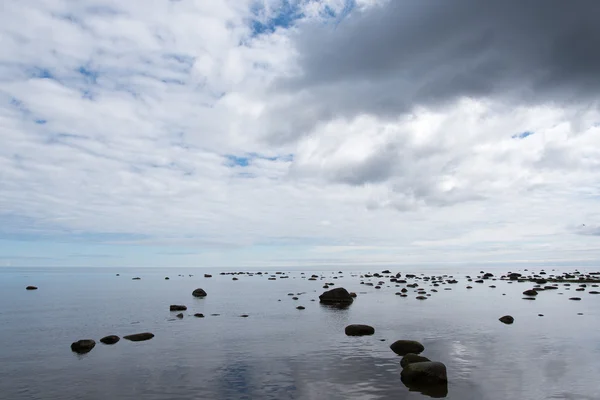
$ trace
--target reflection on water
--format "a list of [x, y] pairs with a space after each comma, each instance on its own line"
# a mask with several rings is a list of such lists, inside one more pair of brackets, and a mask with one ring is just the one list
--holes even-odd
[[[595, 333], [599, 328], [600, 302], [589, 296], [576, 304], [551, 293], [542, 293], [535, 302], [521, 302], [522, 285], [496, 281], [497, 290], [477, 285], [471, 291], [456, 284], [451, 291], [439, 291], [423, 302], [416, 301], [411, 290], [408, 298], [395, 297], [396, 285], [367, 288], [349, 274], [335, 282], [360, 294], [353, 304], [342, 308], [310, 301], [323, 291], [319, 282], [306, 281], [299, 273], [275, 282], [256, 276], [233, 281], [210, 270], [214, 277], [205, 281], [202, 271], [179, 277], [165, 270], [122, 272], [119, 278], [112, 272], [10, 273], [0, 270], [0, 342], [6, 344], [0, 348], [0, 397], [8, 399], [243, 399], [423, 399], [427, 397], [469, 400], [498, 400], [524, 398], [597, 399], [600, 349]], [[400, 358], [389, 349], [389, 344], [398, 339], [413, 339], [425, 344], [424, 356], [447, 365], [449, 384], [438, 388], [407, 386], [400, 379]], [[128, 334], [150, 330], [157, 336], [147, 342], [132, 343], [124, 340], [110, 347], [99, 343], [89, 354], [72, 354], [69, 345], [79, 339]], [[347, 337], [343, 327], [354, 322], [375, 326], [375, 335], [363, 337]], [[168, 304], [187, 304], [183, 319], [174, 319]], [[508, 314], [516, 317], [513, 326], [501, 325], [496, 318]], [[191, 298], [191, 290], [202, 287], [209, 293], [205, 299]], [[41, 288], [35, 292], [26, 292], [23, 287], [34, 282]], [[298, 300], [292, 300], [286, 293], [297, 293]], [[142, 276], [142, 281], [130, 281], [132, 276]], [[206, 318], [194, 318], [193, 313], [203, 313]], [[461, 280], [454, 269], [450, 272]]]

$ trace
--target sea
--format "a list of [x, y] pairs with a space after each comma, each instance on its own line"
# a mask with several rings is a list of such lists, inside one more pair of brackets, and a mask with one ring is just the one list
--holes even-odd
[[[381, 273], [383, 268], [360, 267], [255, 269], [243, 270], [199, 268], [0, 268], [0, 399], [278, 399], [336, 400], [341, 399], [426, 399], [432, 397], [466, 400], [547, 399], [600, 400], [600, 295], [590, 294], [591, 286], [576, 292], [577, 285], [539, 293], [535, 301], [523, 300], [522, 292], [534, 284], [489, 279], [482, 284], [466, 281], [482, 274], [478, 266], [406, 267], [389, 268], [392, 273], [453, 276], [459, 283], [434, 286], [416, 280], [432, 296], [420, 301], [411, 287], [404, 298], [395, 294], [406, 285], [375, 277], [361, 278], [366, 273]], [[448, 377], [447, 393], [433, 394], [409, 388], [400, 380], [400, 357], [390, 350], [390, 344], [399, 339], [417, 340], [426, 347], [422, 355], [446, 365]], [[318, 303], [326, 282], [358, 294], [353, 304], [343, 309]], [[144, 342], [120, 341], [113, 345], [104, 345], [98, 340], [107, 335], [123, 336], [148, 331], [156, 336]], [[356, 337], [344, 335], [348, 324], [367, 324], [375, 327], [375, 335]], [[81, 339], [94, 339], [97, 343], [93, 350], [83, 355], [71, 352], [71, 343]], [[533, 273], [516, 267], [485, 270], [499, 277], [509, 271]], [[188, 306], [182, 319], [168, 309], [173, 304]], [[202, 287], [208, 294], [205, 298], [194, 298], [191, 291]], [[515, 322], [509, 326], [497, 320], [504, 315], [513, 315]], [[233, 272], [249, 272], [253, 274], [220, 275]], [[27, 285], [37, 286], [39, 290], [24, 290]], [[204, 319], [192, 316], [202, 312]], [[314, 273], [318, 280], [307, 280]], [[581, 301], [568, 300], [577, 295]]]

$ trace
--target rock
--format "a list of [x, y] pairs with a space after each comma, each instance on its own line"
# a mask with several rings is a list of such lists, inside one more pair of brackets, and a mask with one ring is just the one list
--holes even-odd
[[184, 305], [170, 305], [170, 311], [183, 311], [187, 310], [187, 307]]
[[27, 285], [26, 290], [36, 290], [39, 289], [35, 286], [28, 286]]
[[352, 298], [356, 298], [357, 296], [358, 295], [354, 292], [351, 292], [349, 293]]
[[372, 327], [368, 325], [356, 324], [352, 324], [354, 325], [348, 325], [345, 329], [345, 334], [349, 336], [356, 336], [371, 335], [375, 333], [375, 329]]
[[82, 339], [84, 340], [79, 340], [75, 342], [71, 343], [71, 351], [78, 354], [82, 354], [89, 353], [96, 345], [96, 341], [91, 339]]
[[246, 318], [250, 315], [247, 314], [243, 314], [238, 317]]
[[299, 300], [299, 298], [295, 296], [291, 298], [293, 299], [291, 300]]
[[141, 280], [141, 278], [139, 277], [136, 277], [132, 278], [132, 280]]
[[300, 310], [304, 310], [306, 308], [303, 306], [297, 306], [296, 309]]
[[210, 278], [213, 276], [210, 274], [204, 274], [204, 277], [206, 278]]
[[425, 296], [417, 296], [416, 299], [419, 300], [425, 300], [428, 298]]
[[154, 334], [147, 332], [143, 333], [140, 333], [124, 336], [124, 339], [131, 341], [137, 342], [140, 341], [144, 341], [152, 339], [154, 336]]
[[197, 313], [193, 315], [195, 316], [194, 317], [200, 318], [204, 318], [204, 315], [201, 313]]
[[397, 354], [403, 356], [409, 353], [419, 354], [424, 351], [424, 346], [420, 343], [416, 341], [408, 340], [398, 340], [390, 345], [390, 349]]
[[353, 302], [353, 298], [345, 288], [336, 288], [325, 292], [321, 295], [319, 297], [321, 303], [330, 304], [350, 304]]
[[541, 314], [538, 314], [539, 317], [543, 317], [545, 315]]
[[523, 297], [524, 300], [536, 300], [536, 298], [534, 297]]
[[111, 335], [104, 337], [99, 341], [103, 343], [103, 344], [110, 345], [117, 343], [120, 339], [119, 336], [114, 335]]
[[94, 340], [90, 339], [85, 339], [87, 340], [80, 340], [71, 344], [71, 350], [76, 353], [80, 354], [84, 354], [89, 352], [95, 347], [96, 343]]
[[578, 301], [579, 301], [582, 299], [578, 297], [572, 297], [570, 298], [569, 299], [569, 300]]
[[596, 291], [591, 291], [587, 293], [591, 294], [595, 294], [594, 295], [600, 294], [600, 292]]
[[184, 318], [184, 314], [182, 313], [180, 313], [175, 316], [180, 319]]
[[200, 288], [196, 289], [195, 289], [192, 294], [195, 297], [206, 297], [207, 295], [206, 291]]
[[507, 315], [500, 318], [498, 319], [505, 324], [512, 324], [514, 322], [514, 318], [512, 316], [508, 315]]
[[169, 280], [170, 278], [169, 277], [165, 277], [165, 280]]
[[539, 293], [535, 290], [532, 289], [528, 290], [527, 290], [523, 292], [523, 295], [528, 296], [535, 296]]
[[446, 366], [440, 362], [425, 361], [423, 362], [410, 363], [401, 371], [401, 378], [404, 383], [409, 383], [424, 384], [428, 385], [433, 384], [438, 384], [447, 382], [447, 373]]
[[413, 353], [407, 353], [402, 359], [400, 363], [401, 367], [404, 368], [408, 365], [413, 363], [420, 362], [425, 362], [432, 361], [427, 358]]

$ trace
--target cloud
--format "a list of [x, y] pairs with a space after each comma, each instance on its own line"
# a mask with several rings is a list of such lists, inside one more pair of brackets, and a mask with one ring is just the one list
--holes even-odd
[[[582, 235], [570, 227], [585, 220], [590, 226], [600, 219], [595, 202], [598, 184], [600, 115], [596, 98], [598, 61], [593, 44], [599, 40], [593, 2], [528, 4], [459, 1], [452, 5], [371, 0], [237, 0], [214, 2], [162, 2], [149, 6], [143, 2], [41, 0], [35, 4], [9, 3], [0, 17], [3, 50], [0, 56], [0, 240], [70, 244], [52, 255], [53, 259], [89, 262], [75, 247], [84, 243], [102, 243], [114, 250], [89, 248], [89, 254], [117, 254], [120, 263], [143, 263], [132, 254], [160, 247], [160, 262], [168, 264], [168, 254], [185, 254], [190, 265], [272, 265], [417, 262], [474, 259], [483, 261], [491, 254], [506, 260], [566, 258], [595, 247], [596, 235]], [[143, 265], [156, 261], [144, 252]]]

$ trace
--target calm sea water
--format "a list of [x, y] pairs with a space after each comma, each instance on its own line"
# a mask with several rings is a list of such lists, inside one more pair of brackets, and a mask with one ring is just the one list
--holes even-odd
[[[396, 339], [415, 339], [425, 344], [424, 356], [447, 364], [449, 379], [447, 399], [600, 399], [600, 296], [563, 289], [539, 294], [536, 301], [522, 300], [521, 292], [532, 285], [525, 283], [487, 282], [467, 291], [464, 274], [477, 275], [478, 269], [421, 270], [392, 269], [401, 272], [454, 275], [460, 282], [455, 285], [442, 285], [427, 301], [417, 301], [411, 288], [407, 299], [393, 294], [400, 289], [388, 283], [379, 290], [361, 284], [356, 274], [367, 270], [344, 271], [343, 278], [333, 279], [337, 271], [321, 271], [324, 281], [306, 281], [300, 271], [289, 271], [289, 279], [267, 280], [267, 276], [240, 276], [237, 282], [213, 269], [30, 269], [0, 268], [0, 398], [8, 399], [427, 399], [422, 393], [409, 391], [400, 380], [400, 359], [388, 347]], [[154, 340], [136, 343], [123, 340], [111, 347], [99, 343], [88, 355], [72, 354], [69, 344], [79, 339], [96, 339], [110, 334], [123, 335], [148, 331], [155, 333]], [[359, 293], [355, 302], [348, 309], [332, 309], [317, 302], [325, 280]], [[343, 328], [352, 322], [374, 325], [376, 334], [368, 337], [346, 337]], [[169, 304], [183, 304], [189, 306], [182, 321], [169, 312]], [[194, 299], [190, 293], [199, 286], [209, 293], [205, 299]], [[513, 325], [503, 325], [497, 319], [506, 313], [516, 317]], [[26, 285], [37, 285], [38, 291], [25, 291]], [[206, 319], [193, 318], [195, 312], [205, 313]], [[303, 293], [294, 301], [288, 293]], [[583, 301], [568, 301], [576, 293]], [[213, 273], [213, 278], [203, 278], [204, 273]], [[507, 270], [490, 270], [499, 275]], [[305, 270], [307, 277], [315, 271]]]

